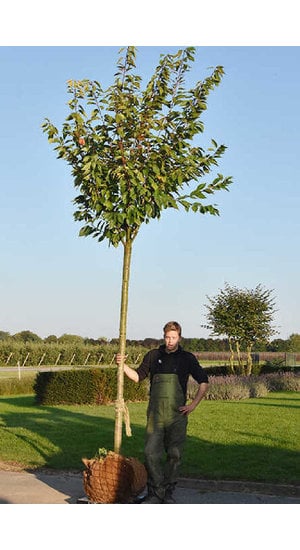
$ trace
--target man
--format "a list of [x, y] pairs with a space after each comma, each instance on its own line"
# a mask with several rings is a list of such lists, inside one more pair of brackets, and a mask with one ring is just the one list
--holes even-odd
[[[208, 377], [194, 355], [183, 350], [179, 343], [181, 338], [181, 326], [176, 322], [170, 321], [164, 327], [164, 338], [165, 344], [148, 352], [145, 356], [141, 364], [136, 370], [124, 364], [124, 373], [135, 382], [139, 382], [150, 376], [150, 395], [147, 413], [147, 420], [145, 450], [145, 463], [148, 474], [148, 496], [142, 503], [175, 503], [173, 495], [177, 479], [177, 474], [181, 459], [182, 450], [186, 437], [188, 415], [196, 408], [206, 393], [208, 384]], [[197, 392], [191, 403], [186, 405], [187, 385], [190, 374], [199, 385]], [[117, 354], [117, 363], [121, 363], [121, 356]], [[166, 452], [166, 462], [164, 466], [162, 458]]]

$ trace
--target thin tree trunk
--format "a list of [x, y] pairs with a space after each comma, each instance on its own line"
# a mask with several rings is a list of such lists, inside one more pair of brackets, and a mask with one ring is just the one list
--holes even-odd
[[124, 244], [123, 267], [120, 314], [119, 339], [119, 352], [123, 358], [118, 368], [117, 381], [117, 395], [115, 420], [114, 443], [114, 450], [116, 453], [120, 453], [122, 438], [122, 423], [124, 411], [123, 391], [124, 389], [124, 367], [126, 348], [127, 313], [128, 309], [128, 295], [130, 271], [132, 244], [132, 240], [129, 236]]
[[235, 371], [234, 368], [234, 352], [231, 339], [230, 336], [228, 340], [230, 351], [230, 370], [233, 375]]
[[244, 374], [244, 369], [241, 357], [241, 355], [239, 341], [236, 341], [236, 346], [238, 362], [238, 370], [239, 374]]
[[251, 354], [252, 346], [248, 346], [247, 349], [247, 364], [246, 375], [249, 376], [252, 374], [252, 358]]

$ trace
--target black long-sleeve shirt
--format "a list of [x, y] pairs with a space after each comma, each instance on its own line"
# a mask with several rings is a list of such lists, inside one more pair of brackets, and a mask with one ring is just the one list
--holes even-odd
[[181, 386], [185, 397], [187, 393], [187, 385], [189, 376], [192, 376], [194, 380], [200, 384], [208, 382], [208, 377], [206, 373], [199, 363], [195, 356], [191, 353], [184, 350], [179, 346], [176, 352], [166, 353], [164, 344], [157, 349], [154, 349], [150, 351], [145, 355], [141, 364], [137, 369], [140, 382], [150, 375], [150, 385], [152, 382], [153, 376], [158, 373], [173, 374], [177, 374]]

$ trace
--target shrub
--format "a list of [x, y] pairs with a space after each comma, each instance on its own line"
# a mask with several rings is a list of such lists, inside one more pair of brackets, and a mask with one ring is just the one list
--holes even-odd
[[[209, 376], [209, 384], [205, 399], [212, 400], [238, 400], [245, 399], [250, 397], [250, 390], [246, 380], [242, 377], [234, 375], [226, 376]], [[189, 399], [193, 399], [198, 388], [198, 384], [194, 380], [190, 378], [188, 384], [188, 390], [187, 395]]]
[[239, 400], [251, 397], [249, 388], [242, 378], [234, 375], [229, 376], [213, 376], [209, 378], [209, 385], [208, 390], [206, 395], [206, 399], [211, 400], [219, 399], [222, 400]]
[[279, 372], [277, 373], [272, 373], [264, 375], [264, 379], [269, 391], [291, 391], [295, 392], [300, 391], [300, 375], [292, 372]]
[[285, 359], [283, 358], [274, 358], [271, 360], [266, 360], [264, 364], [261, 368], [261, 374], [270, 373], [279, 371], [283, 368], [285, 368]]
[[247, 379], [247, 383], [249, 388], [250, 396], [252, 398], [258, 398], [265, 397], [269, 392], [268, 386], [267, 385], [265, 381], [259, 377], [251, 377]]
[[[37, 403], [50, 405], [59, 404], [106, 404], [115, 401], [117, 394], [117, 368], [96, 368], [74, 369], [66, 371], [51, 371], [38, 373], [34, 387]], [[148, 383], [134, 384], [125, 377], [124, 380], [124, 397], [125, 401], [143, 401], [147, 399], [148, 391]]]
[[229, 367], [226, 366], [226, 365], [223, 365], [219, 366], [215, 366], [203, 367], [208, 376], [224, 376], [228, 374], [229, 372]]
[[[295, 392], [300, 391], [300, 375], [296, 372], [279, 372], [262, 375], [240, 376], [241, 375], [213, 376], [209, 376], [209, 385], [205, 398], [209, 400], [238, 400], [248, 398], [256, 398], [265, 397], [271, 391], [291, 391]], [[187, 395], [188, 399], [193, 399], [197, 391], [198, 385], [191, 377], [188, 382], [188, 388]]]

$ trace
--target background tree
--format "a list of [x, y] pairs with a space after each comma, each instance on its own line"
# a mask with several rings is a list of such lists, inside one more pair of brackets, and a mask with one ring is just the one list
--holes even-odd
[[254, 289], [239, 289], [226, 284], [224, 290], [221, 290], [215, 297], [209, 298], [209, 305], [204, 306], [208, 309], [207, 318], [209, 325], [206, 327], [212, 329], [212, 334], [218, 336], [227, 336], [230, 348], [231, 354], [230, 364], [232, 373], [234, 370], [234, 347], [237, 354], [239, 370], [243, 370], [240, 350], [247, 350], [247, 361], [245, 374], [250, 375], [252, 371], [252, 359], [251, 352], [255, 343], [268, 341], [271, 335], [277, 332], [272, 326], [272, 320], [274, 312], [274, 300], [272, 296], [272, 290], [264, 289], [261, 285], [257, 285]]
[[[200, 117], [207, 107], [207, 96], [220, 82], [224, 72], [221, 66], [216, 67], [208, 77], [200, 81], [191, 89], [184, 89], [185, 75], [194, 60], [195, 48], [190, 47], [180, 50], [176, 54], [161, 56], [154, 73], [142, 92], [141, 87], [141, 77], [135, 74], [136, 47], [130, 47], [121, 50], [113, 85], [104, 91], [99, 82], [90, 80], [68, 81], [68, 92], [72, 97], [68, 104], [71, 111], [63, 125], [61, 132], [46, 118], [42, 129], [47, 133], [49, 141], [54, 144], [58, 157], [64, 159], [71, 165], [75, 188], [80, 191], [74, 202], [77, 208], [74, 214], [75, 219], [83, 224], [79, 234], [83, 236], [91, 235], [101, 241], [106, 239], [114, 246], [124, 246], [119, 335], [120, 354], [125, 357], [129, 278], [133, 242], [142, 224], [161, 217], [162, 209], [182, 207], [186, 210], [202, 213], [219, 214], [216, 206], [204, 202], [206, 198], [220, 190], [228, 189], [232, 179], [217, 173], [209, 183], [199, 181], [218, 165], [218, 160], [225, 151], [225, 145], [218, 145], [213, 139], [207, 151], [194, 143], [194, 138], [205, 130]], [[123, 396], [123, 383], [124, 375], [122, 362], [118, 369], [118, 391], [116, 403], [115, 452], [119, 452], [122, 438], [122, 417], [125, 411]], [[192, 182], [194, 187], [191, 192], [188, 187]]]
[[84, 343], [84, 338], [78, 335], [71, 334], [67, 334], [65, 333], [58, 338], [57, 341], [60, 344], [69, 344], [80, 345]]
[[4, 331], [0, 330], [0, 341], [4, 340], [8, 340], [11, 337], [9, 332]]
[[44, 338], [44, 343], [50, 344], [52, 343], [56, 344], [58, 340], [57, 336], [51, 334]]
[[287, 341], [287, 351], [292, 352], [300, 352], [300, 334], [294, 333], [290, 335]]
[[29, 330], [25, 330], [23, 331], [22, 331], [13, 335], [13, 339], [21, 341], [25, 343], [31, 342], [30, 343], [38, 342], [42, 342], [42, 338], [41, 338], [36, 334], [32, 332]]
[[267, 344], [266, 349], [267, 351], [276, 352], [285, 352], [289, 351], [288, 348], [288, 340], [285, 340], [281, 338], [276, 338], [278, 339], [274, 339], [269, 343]]

